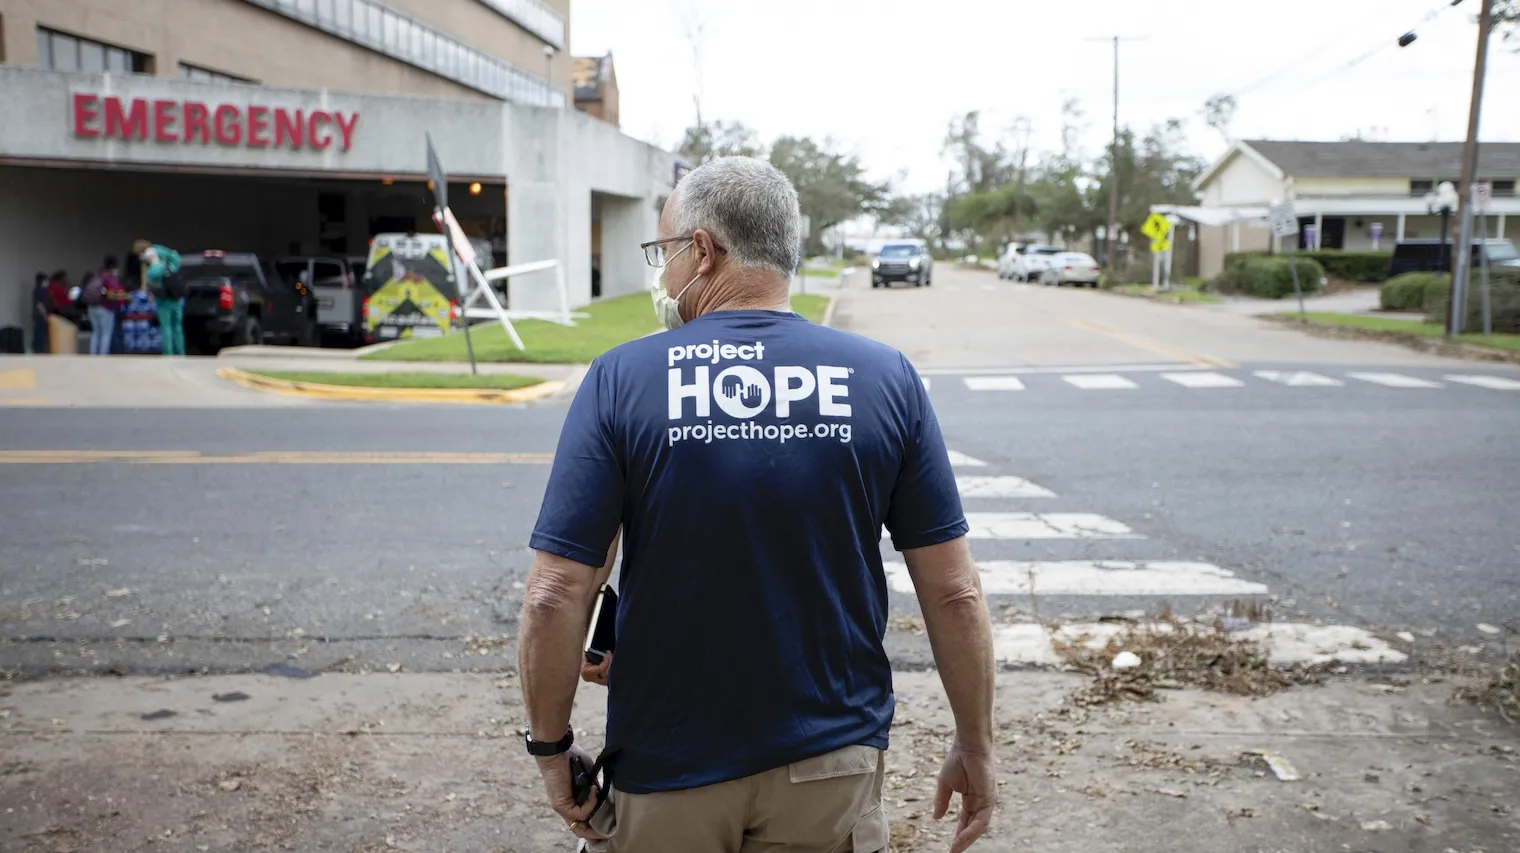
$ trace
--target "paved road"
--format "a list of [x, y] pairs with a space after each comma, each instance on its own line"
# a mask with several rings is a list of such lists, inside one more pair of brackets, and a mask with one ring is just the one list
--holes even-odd
[[[1520, 537], [1508, 521], [1520, 499], [1520, 373], [1433, 358], [1383, 346], [1304, 338], [1248, 318], [1083, 292], [1014, 286], [946, 268], [929, 291], [874, 291], [846, 282], [838, 317], [848, 327], [908, 347], [922, 365], [951, 448], [999, 625], [999, 652], [1007, 664], [1043, 663], [1050, 654], [1035, 620], [1081, 625], [1110, 613], [1216, 610], [1237, 601], [1269, 606], [1282, 623], [1276, 646], [1288, 657], [1332, 649], [1348, 660], [1399, 660], [1411, 647], [1392, 634], [1414, 631], [1419, 644], [1494, 642], [1477, 624], [1502, 625], [1520, 611]], [[529, 534], [564, 404], [495, 409], [312, 405], [237, 407], [219, 396], [205, 408], [38, 408], [0, 412], [0, 529], [7, 547], [0, 575], [0, 667], [43, 672], [247, 670], [279, 663], [311, 668], [432, 670], [509, 667], [525, 570]], [[892, 654], [904, 669], [927, 662], [923, 637], [911, 630], [915, 603], [894, 568]]]

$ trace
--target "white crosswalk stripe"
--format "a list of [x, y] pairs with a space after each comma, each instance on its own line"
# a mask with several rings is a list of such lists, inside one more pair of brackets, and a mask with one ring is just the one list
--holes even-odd
[[1022, 380], [1014, 376], [968, 376], [963, 378], [963, 382], [969, 390], [978, 391], [1021, 391], [1026, 389]]
[[[1280, 666], [1337, 661], [1344, 663], [1403, 663], [1408, 657], [1364, 629], [1345, 625], [1314, 625], [1299, 623], [1266, 623], [1239, 632], [1236, 636], [1261, 643], [1273, 663]], [[1115, 623], [1072, 623], [1061, 626], [1053, 632], [1038, 623], [1020, 623], [994, 627], [994, 653], [1000, 662], [1010, 664], [1059, 665], [1062, 661], [1052, 645], [1052, 639], [1100, 648], [1126, 627]], [[1157, 631], [1167, 630], [1169, 625], [1160, 624], [1152, 626]]]
[[1396, 373], [1362, 372], [1352, 372], [1347, 374], [1350, 378], [1392, 388], [1411, 389], [1436, 388], [1441, 387], [1440, 383], [1430, 381]]
[[1337, 379], [1306, 371], [1289, 371], [1263, 370], [1254, 372], [1256, 376], [1267, 381], [1294, 387], [1343, 387], [1344, 383]]
[[948, 454], [950, 462], [953, 467], [987, 467], [986, 462], [954, 450], [948, 450]]
[[966, 519], [970, 528], [968, 537], [972, 539], [1027, 540], [1042, 539], [1140, 539], [1144, 537], [1134, 533], [1127, 525], [1101, 515], [1090, 513], [1052, 513], [1008, 512], [1004, 513], [966, 513]]
[[[1169, 560], [1061, 560], [1043, 561], [983, 560], [977, 562], [983, 589], [988, 596], [1023, 596], [1112, 598], [1212, 596], [1218, 598], [1268, 595], [1268, 585], [1241, 578], [1225, 568], [1205, 562]], [[1337, 661], [1345, 663], [1403, 663], [1408, 657], [1364, 629], [1353, 626], [1263, 622], [1234, 635], [1260, 644], [1276, 665]], [[967, 512], [970, 540], [1142, 540], [1146, 538], [1119, 521], [1094, 513]], [[993, 651], [1001, 664], [1059, 666], [1064, 662], [1055, 645], [1085, 644], [1099, 649], [1127, 626], [1110, 622], [1069, 622], [1053, 629], [1033, 622], [996, 625]], [[1053, 493], [1020, 477], [1008, 475], [956, 476], [957, 487], [963, 499], [998, 500], [1054, 497]], [[905, 563], [889, 562], [884, 565], [888, 585], [894, 593], [913, 594], [914, 588]], [[986, 468], [987, 462], [948, 450], [953, 465]], [[1169, 622], [1149, 626], [1158, 631], [1174, 630]], [[1220, 384], [1183, 385], [1187, 387], [1233, 387]], [[1323, 384], [1310, 379], [1281, 384]]]
[[962, 498], [1044, 498], [1055, 497], [1054, 493], [1023, 478], [1014, 476], [957, 476], [956, 481], [958, 489]]
[[1495, 390], [1520, 390], [1520, 380], [1503, 377], [1487, 375], [1448, 375], [1443, 378], [1449, 381], [1479, 387]]
[[[1269, 591], [1267, 586], [1237, 578], [1229, 571], [1208, 563], [1172, 561], [1034, 561], [978, 561], [984, 593], [991, 595], [1106, 596], [1210, 596], [1263, 595]], [[890, 563], [885, 566], [889, 583], [896, 592], [912, 593], [914, 589], [904, 563]]]
[[1117, 374], [1073, 374], [1061, 376], [1063, 380], [1074, 387], [1084, 390], [1110, 390], [1133, 389], [1139, 387], [1132, 381]]
[[1162, 377], [1169, 381], [1187, 388], [1229, 388], [1242, 387], [1244, 383], [1232, 377], [1216, 372], [1204, 371], [1202, 372], [1170, 373], [1163, 373]]

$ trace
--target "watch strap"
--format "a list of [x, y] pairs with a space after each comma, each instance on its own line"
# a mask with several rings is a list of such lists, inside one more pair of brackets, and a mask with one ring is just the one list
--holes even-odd
[[567, 727], [565, 735], [559, 741], [539, 741], [534, 739], [530, 730], [525, 730], [524, 736], [526, 748], [529, 754], [538, 757], [550, 757], [562, 754], [568, 751], [573, 744], [574, 740], [573, 727]]

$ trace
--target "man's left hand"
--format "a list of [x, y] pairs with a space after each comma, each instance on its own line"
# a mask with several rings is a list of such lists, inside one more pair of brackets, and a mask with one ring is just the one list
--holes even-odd
[[612, 659], [612, 653], [604, 653], [602, 662], [598, 664], [593, 664], [583, 659], [581, 666], [581, 676], [584, 681], [606, 687], [608, 683], [607, 678]]
[[572, 755], [579, 757], [586, 767], [591, 767], [595, 761], [578, 747], [573, 746], [565, 753], [554, 756], [536, 758], [550, 806], [565, 821], [576, 836], [591, 841], [605, 840], [587, 822], [597, 803], [598, 794], [595, 790], [583, 805], [576, 806], [573, 795], [573, 779], [570, 761]]

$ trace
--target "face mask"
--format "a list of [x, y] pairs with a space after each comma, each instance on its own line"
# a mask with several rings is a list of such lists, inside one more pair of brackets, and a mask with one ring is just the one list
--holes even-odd
[[[662, 267], [651, 288], [651, 293], [655, 316], [663, 328], [668, 331], [681, 327], [685, 322], [680, 312], [680, 299], [701, 276], [697, 275], [674, 297], [670, 296], [665, 288], [664, 269]], [[673, 260], [693, 244], [689, 244], [669, 260]]]

